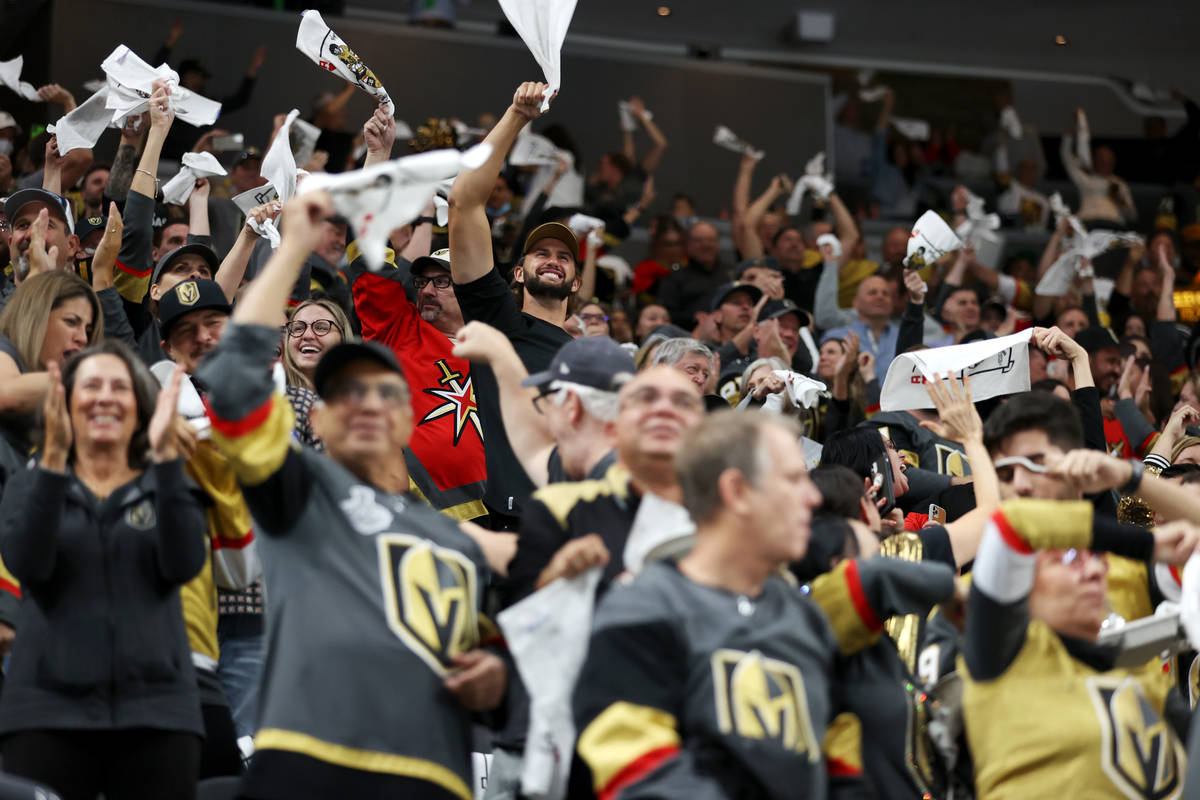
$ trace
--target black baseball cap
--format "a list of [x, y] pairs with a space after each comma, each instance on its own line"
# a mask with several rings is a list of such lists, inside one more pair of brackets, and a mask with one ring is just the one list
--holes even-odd
[[769, 256], [760, 256], [743, 260], [735, 268], [734, 275], [739, 281], [744, 272], [752, 268], [766, 268], [781, 273], [784, 271], [776, 258]]
[[242, 162], [249, 160], [256, 160], [261, 162], [263, 156], [260, 150], [256, 147], [251, 146], [239, 152], [233, 161], [231, 167], [235, 167]]
[[1075, 341], [1089, 353], [1094, 353], [1107, 348], [1118, 348], [1118, 342], [1106, 328], [1094, 326], [1089, 326], [1078, 331], [1075, 336]]
[[158, 306], [158, 317], [161, 335], [164, 340], [168, 338], [170, 331], [184, 316], [195, 311], [214, 309], [230, 313], [232, 308], [222, 289], [215, 281], [208, 279], [193, 279], [179, 283], [161, 297]]
[[433, 252], [427, 256], [422, 256], [414, 260], [410, 269], [411, 274], [415, 275], [419, 274], [427, 267], [431, 266], [445, 270], [450, 272], [450, 251], [447, 247]]
[[403, 378], [403, 371], [393, 351], [389, 348], [372, 341], [343, 342], [333, 347], [324, 354], [317, 364], [313, 378], [314, 389], [320, 397], [325, 398], [330, 380], [347, 365], [353, 361], [362, 360], [371, 361], [398, 375]]
[[802, 326], [808, 323], [808, 314], [789, 298], [784, 298], [779, 300], [771, 299], [764, 304], [758, 315], [757, 322], [763, 322], [781, 317], [790, 313], [797, 314]]
[[98, 231], [104, 232], [108, 219], [105, 215], [88, 217], [80, 220], [76, 224], [75, 233], [81, 242], [91, 234]]
[[215, 253], [209, 246], [197, 243], [183, 245], [172, 250], [160, 258], [152, 273], [151, 285], [158, 283], [164, 270], [177, 258], [184, 255], [193, 254], [201, 256], [208, 263], [211, 274], [215, 275], [219, 266], [219, 262]]
[[32, 202], [40, 202], [46, 204], [52, 213], [65, 223], [70, 233], [74, 233], [74, 222], [69, 203], [65, 197], [40, 188], [29, 188], [19, 190], [6, 199], [4, 205], [4, 215], [12, 224], [22, 208]]
[[582, 337], [566, 344], [556, 353], [547, 370], [529, 376], [520, 382], [523, 387], [536, 387], [542, 397], [551, 392], [556, 381], [564, 381], [590, 387], [603, 391], [615, 391], [617, 378], [622, 375], [635, 375], [636, 369], [633, 359], [626, 349], [608, 337]]
[[734, 293], [740, 291], [746, 292], [751, 295], [751, 303], [757, 303], [763, 294], [762, 290], [753, 284], [737, 282], [724, 284], [717, 289], [714, 295], [710, 310], [715, 311]]

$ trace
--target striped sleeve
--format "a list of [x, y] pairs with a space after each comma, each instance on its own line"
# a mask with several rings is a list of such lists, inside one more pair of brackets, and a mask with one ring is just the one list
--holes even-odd
[[579, 736], [576, 750], [591, 772], [593, 786], [599, 800], [613, 798], [679, 756], [682, 743], [679, 719], [682, 710], [687, 671], [686, 657], [674, 628], [663, 620], [650, 620], [597, 628], [593, 633], [588, 654], [575, 690], [575, 715]]
[[859, 573], [859, 561], [846, 559], [830, 572], [820, 576], [811, 585], [811, 597], [824, 612], [832, 627], [841, 652], [848, 655], [866, 648], [875, 642], [883, 628], [883, 622], [871, 607], [865, 595]]
[[202, 363], [196, 374], [209, 389], [205, 401], [212, 428], [212, 439], [231, 466], [238, 482], [243, 486], [260, 485], [282, 467], [290, 446], [295, 420], [291, 404], [283, 394], [276, 391], [271, 378], [270, 369], [280, 334], [276, 327], [231, 324], [227, 328], [218, 347]]

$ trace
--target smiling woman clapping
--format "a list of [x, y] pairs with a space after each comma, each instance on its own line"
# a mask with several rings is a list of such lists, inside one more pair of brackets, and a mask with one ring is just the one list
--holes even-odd
[[0, 730], [5, 771], [52, 785], [64, 798], [181, 798], [194, 797], [203, 725], [180, 604], [179, 587], [199, 571], [205, 560], [203, 499], [183, 475], [175, 413], [182, 371], [178, 370], [156, 399], [156, 382], [128, 347], [107, 341], [71, 357], [61, 372], [51, 364], [40, 464], [12, 477], [0, 503], [0, 555], [22, 585], [24, 604], [8, 677], [0, 703]]

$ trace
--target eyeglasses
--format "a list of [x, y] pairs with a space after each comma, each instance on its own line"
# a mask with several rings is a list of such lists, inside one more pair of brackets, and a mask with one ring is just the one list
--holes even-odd
[[376, 394], [384, 405], [390, 409], [398, 408], [408, 403], [409, 395], [406, 387], [400, 384], [391, 382], [378, 383], [369, 385], [356, 380], [345, 380], [331, 387], [327, 393], [328, 400], [338, 402], [346, 402], [352, 405], [358, 406], [362, 405], [370, 394]]
[[421, 276], [413, 276], [412, 280], [414, 288], [418, 290], [422, 289], [430, 283], [432, 283], [436, 289], [446, 289], [450, 287], [452, 282], [451, 276], [447, 275], [438, 275], [433, 277]]
[[610, 319], [608, 316], [602, 313], [589, 313], [587, 314], [579, 314], [580, 318], [586, 323], [597, 323], [606, 322]]
[[[315, 335], [321, 337], [325, 336], [336, 326], [340, 333], [341, 329], [336, 323], [331, 320], [317, 320], [311, 323], [311, 327]], [[306, 322], [297, 320], [289, 323], [285, 328], [291, 337], [296, 338], [303, 336], [310, 324]]]

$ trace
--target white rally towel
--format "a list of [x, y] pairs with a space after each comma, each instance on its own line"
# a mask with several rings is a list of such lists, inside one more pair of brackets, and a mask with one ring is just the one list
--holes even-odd
[[935, 375], [947, 376], [961, 383], [963, 375], [970, 377], [972, 397], [976, 402], [993, 397], [1028, 391], [1030, 387], [1028, 346], [1032, 333], [1032, 328], [1019, 333], [1004, 337], [972, 342], [967, 344], [932, 348], [911, 353], [897, 354], [890, 365], [882, 387], [880, 404], [882, 411], [897, 411], [935, 407], [923, 385]]
[[327, 26], [318, 11], [306, 10], [302, 14], [296, 40], [296, 48], [320, 67], [339, 76], [346, 81], [357, 86], [379, 101], [385, 108], [389, 116], [394, 116], [394, 106], [388, 93], [373, 72], [361, 59], [349, 45]]
[[586, 235], [596, 228], [604, 229], [605, 225], [604, 221], [598, 218], [580, 213], [571, 216], [566, 224], [576, 235], [581, 237]]
[[936, 261], [947, 253], [963, 248], [964, 244], [944, 220], [934, 210], [928, 210], [918, 219], [913, 228], [907, 247], [905, 266], [914, 269], [919, 269]]
[[1010, 105], [1004, 108], [1000, 113], [999, 124], [1009, 137], [1015, 140], [1021, 140], [1024, 130], [1022, 124], [1014, 107]]
[[166, 80], [170, 89], [170, 102], [177, 119], [195, 126], [213, 125], [220, 113], [221, 104], [179, 86], [179, 75], [165, 63], [154, 69], [125, 45], [118, 45], [100, 65], [107, 76], [108, 93], [105, 106], [113, 111], [112, 120], [116, 124], [131, 114], [140, 114], [148, 109], [148, 100], [153, 91], [153, 81], [160, 79]]
[[560, 151], [548, 138], [525, 130], [518, 135], [509, 154], [508, 163], [512, 166], [557, 166]]
[[186, 204], [193, 190], [196, 179], [213, 176], [226, 175], [226, 171], [213, 154], [206, 152], [189, 152], [182, 155], [180, 171], [162, 187], [163, 202], [167, 204], [180, 205]]
[[984, 199], [967, 190], [968, 198], [966, 209], [966, 220], [955, 229], [955, 233], [966, 243], [976, 250], [976, 257], [980, 263], [993, 269], [998, 268], [998, 261], [1002, 253], [1003, 239], [996, 231], [1000, 228], [1001, 222], [999, 215], [995, 213], [987, 213]]
[[322, 131], [316, 126], [298, 117], [293, 121], [290, 136], [290, 143], [292, 147], [295, 162], [299, 165], [304, 165], [308, 163], [314, 153], [316, 144]]
[[784, 381], [786, 392], [792, 404], [798, 408], [810, 409], [816, 406], [822, 397], [827, 396], [827, 387], [823, 382], [789, 370], [774, 370], [774, 375], [778, 377]]
[[561, 49], [576, 6], [576, 0], [499, 0], [503, 12], [526, 45], [543, 71], [548, 87], [541, 108], [543, 112], [548, 110], [551, 98], [561, 88]]
[[822, 150], [806, 163], [804, 174], [797, 182], [786, 204], [786, 214], [794, 215], [799, 214], [804, 194], [811, 191], [818, 200], [826, 200], [833, 191], [832, 173], [826, 172], [825, 161], [825, 154]]
[[1084, 274], [1084, 259], [1091, 259], [1112, 247], [1142, 241], [1141, 237], [1136, 234], [1106, 230], [1086, 230], [1078, 218], [1070, 213], [1059, 193], [1055, 193], [1049, 199], [1057, 226], [1062, 218], [1067, 218], [1072, 232], [1063, 239], [1060, 255], [1043, 275], [1035, 290], [1037, 295], [1058, 297], [1065, 295], [1069, 290], [1077, 274], [1091, 277]]
[[35, 86], [19, 79], [23, 68], [23, 56], [19, 56], [8, 61], [0, 62], [0, 84], [9, 88], [27, 100], [38, 102], [43, 102]]
[[640, 503], [630, 530], [623, 553], [623, 563], [626, 571], [632, 574], [638, 574], [647, 563], [690, 549], [695, 536], [696, 528], [685, 507], [647, 491]]
[[928, 141], [931, 135], [931, 126], [928, 121], [919, 119], [898, 117], [893, 116], [891, 122], [898, 132], [908, 139], [915, 141]]
[[587, 653], [596, 589], [602, 574], [601, 568], [595, 567], [574, 578], [557, 580], [498, 614], [497, 621], [504, 634], [506, 644], [530, 696], [530, 720], [523, 760], [521, 794], [549, 800], [565, 798], [576, 735], [571, 704], [572, 692]]
[[[291, 145], [290, 136], [291, 127], [299, 114], [299, 109], [292, 109], [278, 131], [261, 163], [260, 173], [275, 190], [281, 203], [285, 203], [295, 194], [298, 177], [298, 171]], [[266, 220], [263, 224], [252, 223], [250, 227], [270, 242], [272, 249], [277, 248], [282, 241], [274, 220]]]
[[[262, 186], [248, 190], [233, 197], [232, 200], [242, 213], [248, 217], [251, 210], [258, 206], [278, 200], [278, 193], [272, 184], [268, 182]], [[247, 221], [251, 229], [261, 237], [268, 241], [272, 249], [278, 248], [281, 243], [281, 237], [273, 219], [265, 221], [261, 224], [252, 218]]]
[[383, 267], [388, 234], [416, 218], [434, 195], [441, 183], [464, 169], [475, 169], [482, 165], [491, 153], [491, 145], [484, 143], [463, 152], [452, 149], [444, 149], [410, 155], [362, 169], [338, 174], [315, 174], [306, 178], [303, 185], [304, 191], [323, 190], [329, 192], [338, 213], [349, 220], [367, 265], [375, 270]]
[[106, 106], [108, 88], [106, 84], [102, 84], [101, 88], [84, 102], [46, 129], [57, 136], [59, 154], [64, 155], [75, 149], [88, 149], [93, 148], [106, 128], [112, 125], [112, 113]]
[[727, 150], [752, 157], [756, 160], [761, 160], [766, 152], [756, 149], [747, 142], [741, 139], [730, 129], [719, 124], [714, 131], [713, 143]]

